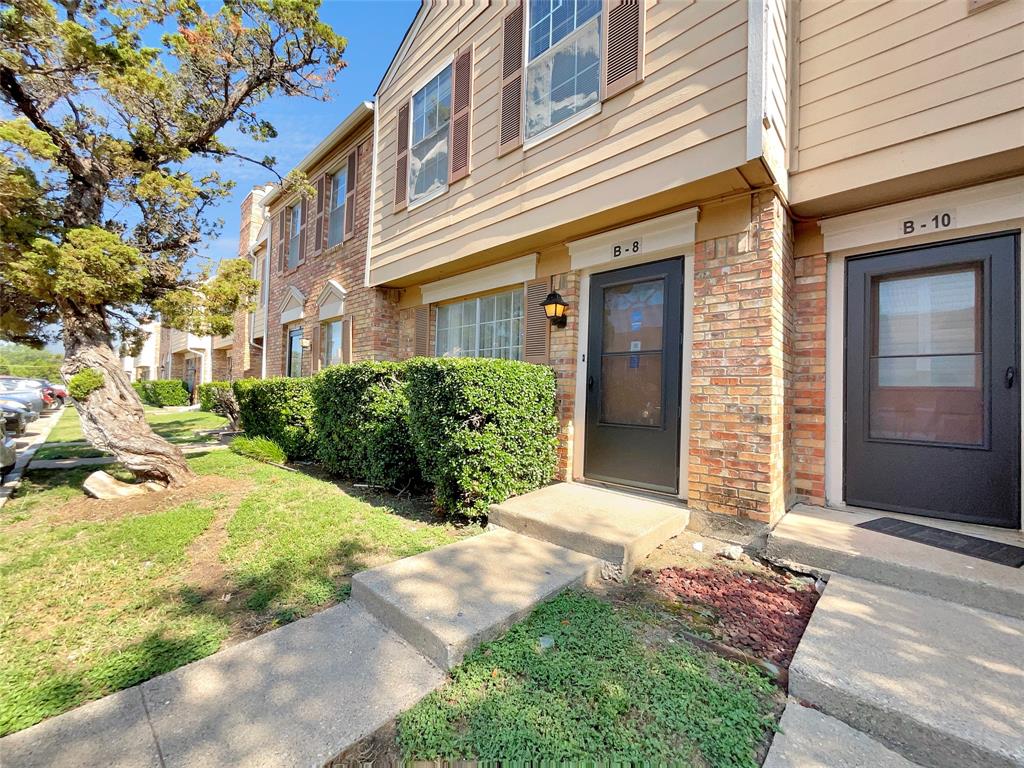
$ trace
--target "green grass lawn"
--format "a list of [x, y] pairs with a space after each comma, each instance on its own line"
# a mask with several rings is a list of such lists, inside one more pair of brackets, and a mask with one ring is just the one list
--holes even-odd
[[[538, 607], [533, 614], [498, 640], [480, 647], [452, 672], [451, 681], [397, 718], [398, 743], [406, 760], [460, 760], [538, 764], [649, 764], [757, 768], [759, 751], [772, 729], [781, 697], [776, 687], [755, 669], [705, 652], [668, 633], [656, 614], [641, 609], [614, 606], [596, 596], [569, 591]], [[540, 638], [554, 643], [548, 650], [541, 649]]]
[[457, 528], [430, 519], [421, 501], [379, 497], [360, 498], [327, 480], [262, 464], [226, 451], [215, 451], [189, 459], [201, 478], [186, 490], [105, 502], [84, 499], [79, 487], [90, 469], [32, 472], [0, 513], [0, 648], [0, 736], [210, 654], [224, 646], [324, 608], [347, 597], [352, 572], [449, 543], [480, 528]]
[[[185, 444], [207, 441], [208, 437], [196, 434], [200, 430], [218, 429], [226, 425], [226, 419], [214, 413], [198, 411], [169, 412], [147, 407], [145, 411], [147, 421], [157, 433], [174, 443]], [[80, 441], [84, 439], [77, 411], [70, 406], [65, 409], [57, 423], [51, 431], [46, 442], [51, 443]], [[36, 453], [35, 458], [40, 460], [105, 455], [88, 447], [65, 446], [65, 447], [43, 445]]]

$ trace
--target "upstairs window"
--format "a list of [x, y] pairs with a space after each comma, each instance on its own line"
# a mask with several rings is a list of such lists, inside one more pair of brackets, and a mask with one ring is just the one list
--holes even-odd
[[331, 177], [331, 209], [329, 214], [328, 247], [336, 245], [342, 242], [344, 235], [344, 229], [347, 183], [347, 169], [341, 169]]
[[288, 251], [287, 266], [290, 270], [298, 265], [300, 257], [300, 240], [303, 218], [303, 204], [301, 200], [289, 209], [290, 227], [290, 231]]
[[412, 96], [411, 145], [408, 178], [408, 199], [410, 204], [429, 199], [444, 192], [448, 187], [449, 167], [449, 124], [451, 116], [451, 65], [449, 65]]
[[436, 355], [450, 357], [483, 357], [522, 360], [523, 342], [523, 314], [524, 292], [519, 289], [437, 307]]
[[601, 0], [529, 0], [527, 26], [528, 33], [525, 108], [525, 139], [529, 140], [598, 104], [600, 87], [600, 20]]

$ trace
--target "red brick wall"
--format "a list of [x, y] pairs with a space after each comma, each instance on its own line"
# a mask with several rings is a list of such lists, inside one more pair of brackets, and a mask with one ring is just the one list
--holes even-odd
[[825, 254], [812, 252], [795, 257], [795, 284], [793, 294], [795, 326], [793, 349], [793, 382], [791, 396], [793, 434], [794, 494], [797, 499], [820, 504], [825, 501], [825, 355], [826, 333], [826, 274], [827, 258]]
[[[274, 235], [275, 247], [271, 256], [271, 273], [267, 328], [267, 376], [285, 376], [285, 354], [287, 329], [280, 324], [280, 308], [290, 286], [298, 289], [305, 297], [303, 326], [304, 338], [312, 340], [315, 328], [320, 324], [317, 300], [327, 281], [333, 279], [346, 289], [344, 316], [352, 320], [352, 360], [392, 360], [398, 357], [398, 310], [388, 290], [364, 287], [366, 248], [368, 238], [372, 139], [368, 133], [358, 140], [358, 167], [356, 184], [354, 232], [346, 241], [315, 254], [311, 247], [315, 201], [311, 199], [308, 206], [309, 216], [305, 261], [292, 269], [281, 270], [276, 245], [280, 233]], [[314, 373], [313, 349], [308, 349], [303, 356], [303, 375]], [[325, 165], [349, 154], [352, 144], [342, 145]], [[278, 202], [271, 212], [274, 228], [284, 202]], [[317, 169], [308, 176], [314, 182], [322, 169]]]
[[746, 232], [695, 244], [693, 334], [689, 459], [689, 505], [698, 510], [744, 516], [764, 523], [776, 519], [784, 512], [788, 470], [786, 453], [785, 386], [787, 341], [787, 275], [792, 236], [785, 210], [772, 192], [753, 194], [751, 224]]
[[578, 272], [573, 271], [552, 277], [552, 284], [569, 305], [566, 327], [562, 329], [551, 327], [550, 332], [550, 345], [549, 362], [555, 373], [557, 406], [561, 427], [559, 435], [557, 479], [572, 480], [573, 444], [575, 427], [574, 419], [579, 321], [580, 277]]
[[230, 380], [232, 375], [231, 352], [230, 348], [212, 349], [211, 371], [212, 381], [223, 381]]

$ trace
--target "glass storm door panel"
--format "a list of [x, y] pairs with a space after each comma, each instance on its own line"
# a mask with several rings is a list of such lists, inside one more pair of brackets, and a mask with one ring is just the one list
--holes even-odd
[[848, 504], [1017, 528], [1019, 521], [1020, 396], [1018, 386], [1017, 238], [1003, 235], [904, 250], [848, 260], [847, 273], [846, 431], [845, 496]]
[[670, 493], [678, 493], [682, 265], [678, 259], [599, 274], [591, 277], [589, 335], [587, 358], [587, 391], [584, 475], [589, 479]]

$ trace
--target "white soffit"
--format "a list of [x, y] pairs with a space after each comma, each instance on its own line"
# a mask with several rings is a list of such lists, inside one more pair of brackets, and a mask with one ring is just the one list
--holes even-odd
[[[956, 230], [1024, 218], [1024, 177], [1013, 178], [822, 220], [820, 226], [826, 252], [831, 253], [917, 236], [946, 232], [952, 235]], [[930, 228], [932, 217], [948, 214], [950, 225], [936, 230]], [[904, 222], [914, 222], [913, 232], [905, 232]]]
[[[632, 264], [679, 256], [694, 245], [698, 215], [698, 208], [692, 208], [605, 232], [568, 243], [572, 270], [588, 269], [596, 267], [624, 263]], [[622, 247], [617, 256], [616, 247]]]
[[336, 280], [329, 280], [325, 285], [317, 300], [318, 310], [318, 316], [320, 320], [325, 320], [338, 317], [344, 314], [344, 303], [347, 292]]
[[532, 253], [521, 257], [423, 285], [421, 289], [423, 303], [430, 304], [530, 280], [536, 278], [537, 253]]

